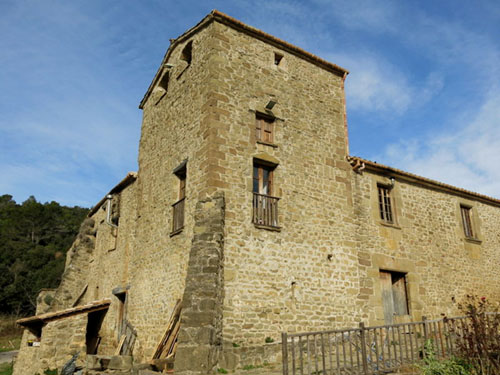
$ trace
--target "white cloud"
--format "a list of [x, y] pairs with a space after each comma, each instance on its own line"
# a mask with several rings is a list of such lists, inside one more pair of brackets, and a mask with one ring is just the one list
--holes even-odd
[[430, 73], [420, 86], [411, 82], [405, 74], [393, 64], [385, 60], [382, 56], [368, 53], [356, 53], [349, 55], [341, 55], [331, 56], [330, 60], [338, 62], [341, 66], [348, 66], [351, 72], [346, 81], [346, 91], [347, 101], [350, 109], [363, 111], [396, 114], [400, 115], [407, 111], [409, 107], [416, 108], [426, 103], [443, 88], [443, 77], [437, 72]]
[[417, 174], [488, 195], [500, 198], [500, 148], [500, 89], [490, 91], [487, 99], [474, 115], [472, 120], [458, 126], [458, 131], [450, 133], [444, 131], [440, 134], [421, 140], [403, 141], [388, 146], [381, 158], [385, 163], [396, 164], [400, 168]]
[[397, 14], [397, 4], [391, 1], [363, 0], [354, 1], [350, 0], [339, 0], [335, 1], [327, 0], [313, 0], [321, 8], [323, 12], [328, 11], [336, 20], [341, 22], [344, 27], [351, 29], [367, 30], [378, 33], [396, 30], [398, 21]]

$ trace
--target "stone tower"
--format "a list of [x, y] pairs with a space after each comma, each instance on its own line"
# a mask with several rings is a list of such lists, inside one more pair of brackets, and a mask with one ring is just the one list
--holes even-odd
[[208, 374], [218, 367], [230, 369], [279, 361], [280, 333], [354, 327], [360, 322], [371, 324], [402, 322], [454, 312], [448, 298], [476, 292], [500, 300], [500, 254], [500, 201], [348, 155], [344, 86], [347, 71], [296, 47], [214, 10], [195, 26], [173, 41], [139, 107], [143, 110], [138, 173], [131, 173], [94, 206], [68, 256], [65, 273], [48, 311], [20, 321], [26, 328], [15, 375], [60, 366], [78, 351], [83, 364], [87, 354], [109, 355], [115, 353], [125, 335], [135, 337], [124, 352], [132, 355], [135, 364], [150, 361], [164, 333], [177, 300], [183, 301], [175, 362], [175, 374]]

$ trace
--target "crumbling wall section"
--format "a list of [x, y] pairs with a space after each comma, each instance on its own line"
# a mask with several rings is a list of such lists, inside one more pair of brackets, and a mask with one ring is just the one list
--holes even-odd
[[95, 225], [95, 220], [92, 218], [86, 218], [82, 224], [76, 239], [67, 254], [66, 266], [61, 281], [60, 285], [54, 295], [50, 310], [55, 311], [71, 307], [76, 303], [81, 294], [85, 293], [86, 282], [88, 275], [88, 269], [92, 254], [95, 248], [95, 238], [96, 234]]
[[176, 374], [187, 375], [212, 373], [216, 366], [222, 345], [222, 317], [223, 283], [224, 207], [224, 197], [222, 193], [218, 193], [200, 201], [196, 204], [194, 234], [190, 252], [185, 291], [183, 297], [183, 306], [179, 336], [179, 346], [177, 350], [175, 365]]

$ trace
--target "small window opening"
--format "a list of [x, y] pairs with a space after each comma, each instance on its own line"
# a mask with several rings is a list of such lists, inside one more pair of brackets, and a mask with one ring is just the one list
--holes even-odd
[[111, 223], [117, 226], [119, 225], [120, 213], [120, 195], [115, 195], [111, 205], [111, 213], [110, 220], [111, 218]]
[[27, 346], [40, 347], [41, 340], [42, 336], [42, 330], [44, 325], [45, 324], [41, 323], [36, 325], [28, 326], [26, 327], [34, 337], [35, 338], [29, 338], [27, 342]]
[[177, 177], [179, 178], [179, 200], [184, 199], [186, 195], [186, 170], [185, 168], [177, 173]]
[[161, 88], [165, 91], [168, 91], [169, 77], [169, 72], [167, 71], [162, 77], [158, 85]]
[[381, 185], [377, 185], [378, 191], [379, 210], [380, 216], [382, 221], [392, 224], [394, 223], [393, 211], [391, 199], [391, 193], [390, 195], [391, 188], [387, 186]]
[[274, 64], [278, 66], [279, 66], [283, 58], [283, 55], [276, 53], [274, 53]]
[[380, 270], [380, 278], [382, 293], [382, 299], [386, 324], [392, 324], [394, 316], [401, 316], [409, 314], [409, 308], [406, 281], [406, 274], [401, 272], [387, 271]]
[[259, 142], [270, 143], [274, 143], [274, 118], [265, 115], [260, 113], [256, 113], [256, 140]]
[[186, 193], [186, 183], [187, 177], [186, 160], [181, 165], [174, 170], [174, 173], [177, 177], [179, 182], [178, 195], [179, 198], [177, 202], [172, 205], [173, 209], [173, 214], [172, 231], [171, 235], [178, 233], [183, 230], [184, 224], [184, 213]]
[[461, 205], [460, 207], [461, 211], [462, 220], [464, 231], [465, 236], [468, 238], [474, 238], [474, 234], [471, 216], [472, 207], [469, 207]]
[[187, 43], [183, 50], [182, 49], [181, 59], [187, 62], [189, 66], [190, 62], [191, 64], [192, 56], [192, 41], [188, 42], [190, 43]]

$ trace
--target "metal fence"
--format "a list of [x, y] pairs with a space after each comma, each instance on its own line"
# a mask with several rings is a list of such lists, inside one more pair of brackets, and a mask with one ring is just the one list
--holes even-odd
[[299, 333], [282, 333], [282, 347], [283, 375], [293, 375], [348, 374], [371, 375], [382, 374], [393, 371], [405, 365], [413, 364], [424, 357], [425, 353], [424, 346], [427, 340], [432, 340], [436, 358], [443, 358], [453, 354], [456, 345], [456, 341], [462, 331], [467, 318], [462, 317], [448, 319], [426, 320], [416, 322], [368, 327], [360, 322], [359, 328]]

